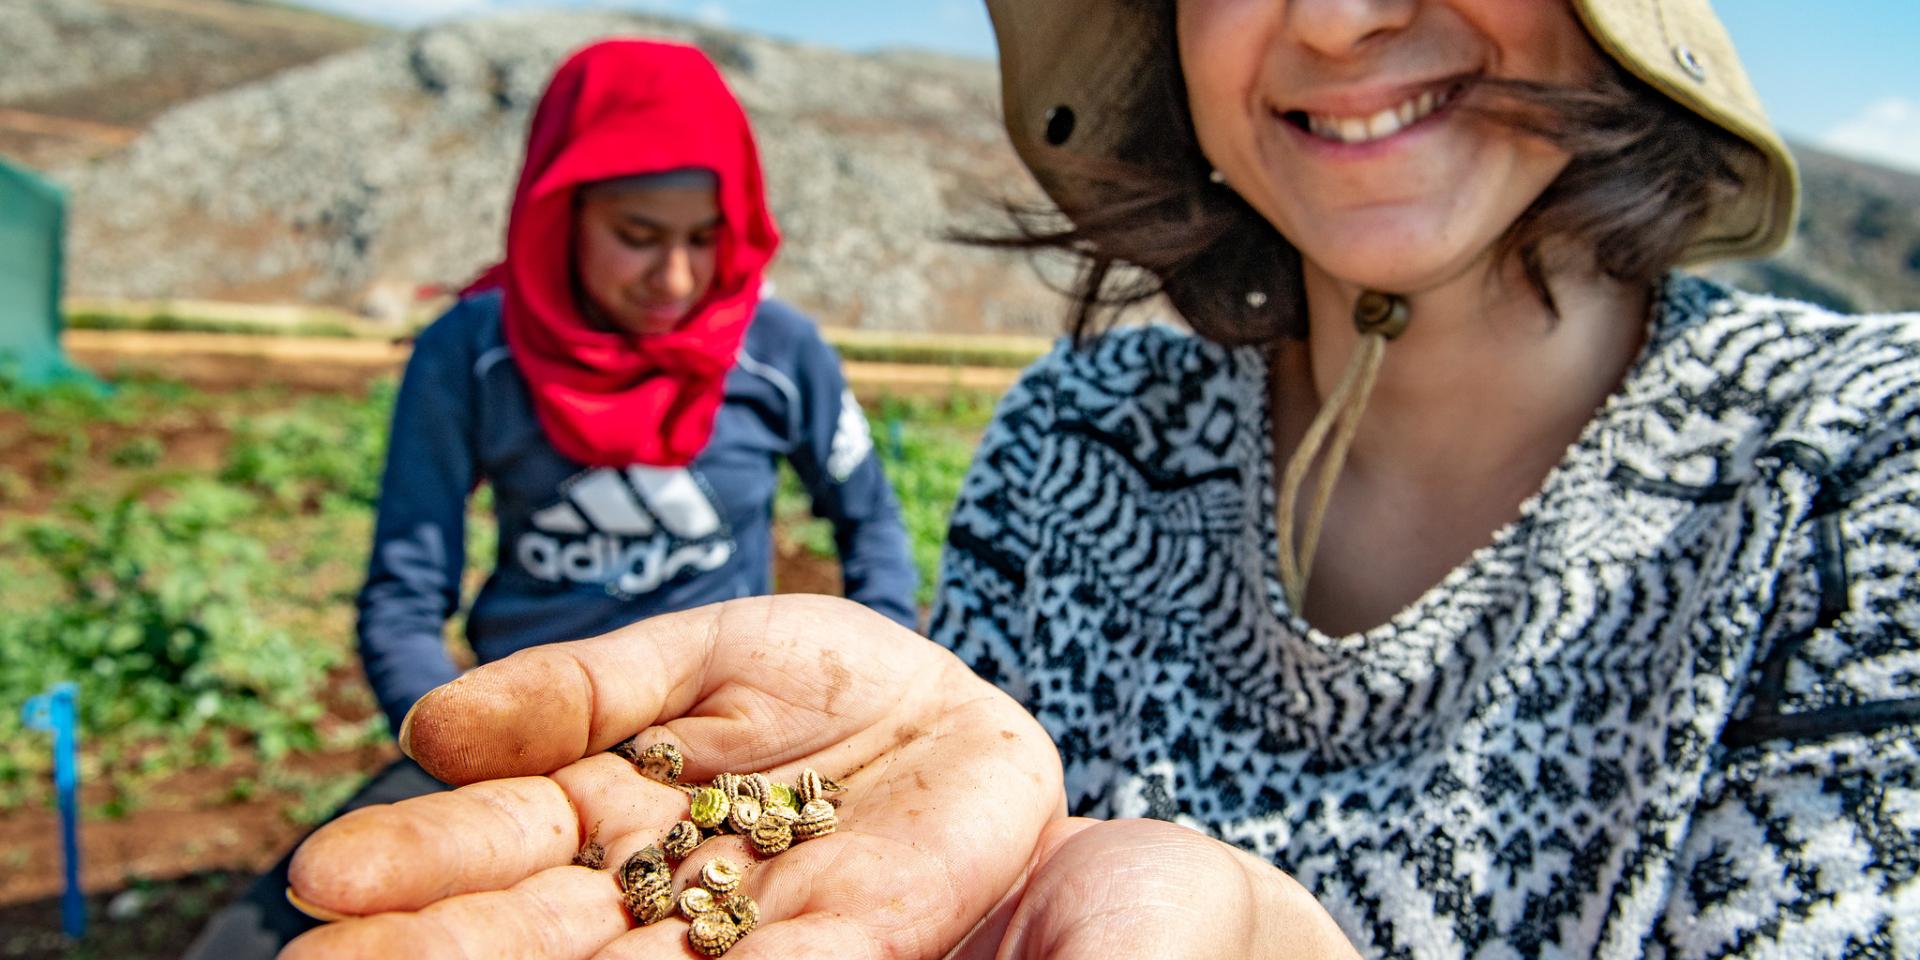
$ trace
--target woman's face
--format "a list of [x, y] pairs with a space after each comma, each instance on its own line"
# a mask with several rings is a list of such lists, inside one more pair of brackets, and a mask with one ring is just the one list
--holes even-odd
[[715, 274], [717, 238], [722, 224], [713, 188], [698, 186], [611, 186], [585, 189], [576, 216], [575, 256], [578, 279], [600, 319], [617, 330], [636, 335], [664, 334], [678, 327], [707, 294]]
[[1398, 293], [1419, 293], [1459, 277], [1475, 265], [1564, 168], [1570, 158], [1554, 146], [1458, 108], [1458, 96], [1477, 78], [1502, 78], [1579, 86], [1597, 74], [1601, 61], [1566, 0], [1178, 0], [1179, 50], [1201, 148], [1228, 183], [1299, 249], [1309, 265], [1347, 283]]

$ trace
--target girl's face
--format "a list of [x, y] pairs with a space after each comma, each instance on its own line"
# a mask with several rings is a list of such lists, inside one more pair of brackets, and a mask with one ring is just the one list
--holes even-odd
[[1551, 144], [1459, 109], [1460, 94], [1479, 78], [1500, 78], [1579, 86], [1596, 75], [1602, 63], [1566, 0], [1177, 0], [1179, 49], [1200, 146], [1228, 183], [1299, 249], [1310, 268], [1359, 286], [1410, 295], [1432, 289], [1480, 265], [1491, 248], [1566, 166], [1570, 157]]
[[703, 299], [713, 283], [721, 218], [713, 188], [694, 186], [655, 187], [625, 186], [585, 189], [576, 216], [575, 259], [579, 282], [601, 322], [635, 336], [674, 331]]

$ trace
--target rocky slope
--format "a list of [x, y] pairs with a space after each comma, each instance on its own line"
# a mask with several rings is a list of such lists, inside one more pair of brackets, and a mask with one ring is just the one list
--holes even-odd
[[[1033, 190], [999, 129], [995, 71], [987, 63], [901, 52], [858, 55], [638, 15], [566, 12], [512, 14], [393, 34], [317, 17], [328, 29], [289, 30], [305, 13], [229, 0], [12, 0], [0, 9], [0, 110], [31, 108], [128, 131], [127, 143], [53, 166], [75, 195], [69, 261], [72, 292], [88, 296], [217, 299], [326, 304], [394, 318], [407, 310], [419, 285], [460, 283], [499, 254], [504, 214], [532, 103], [557, 60], [582, 43], [611, 34], [644, 34], [696, 42], [720, 63], [757, 125], [776, 211], [789, 240], [774, 275], [778, 291], [829, 323], [882, 329], [1027, 332], [1055, 330], [1061, 302], [1018, 259], [959, 248], [939, 239], [951, 227], [989, 222], [991, 198]], [[1715, 268], [1722, 278], [1855, 310], [1920, 309], [1920, 178], [1804, 150], [1808, 198], [1798, 240], [1774, 260]], [[165, 35], [141, 17], [173, 10]]]
[[190, 296], [317, 302], [392, 313], [420, 283], [459, 283], [498, 255], [506, 207], [531, 107], [557, 60], [584, 42], [614, 34], [643, 34], [697, 42], [721, 65], [757, 126], [776, 213], [788, 239], [773, 278], [779, 292], [833, 323], [894, 329], [1027, 330], [1052, 323], [1055, 301], [1024, 264], [941, 243], [941, 232], [986, 209], [985, 199], [1026, 182], [999, 129], [993, 72], [988, 64], [940, 59], [921, 65], [899, 57], [865, 57], [637, 16], [591, 13], [535, 13], [474, 20], [376, 40], [370, 45], [182, 106], [158, 119], [146, 134], [117, 155], [56, 171], [75, 196], [70, 261], [75, 292], [118, 297]]
[[195, 98], [280, 73], [287, 68], [360, 46], [383, 32], [371, 26], [305, 10], [243, 0], [7, 0], [0, 4], [0, 153], [41, 167], [117, 150], [163, 111]]

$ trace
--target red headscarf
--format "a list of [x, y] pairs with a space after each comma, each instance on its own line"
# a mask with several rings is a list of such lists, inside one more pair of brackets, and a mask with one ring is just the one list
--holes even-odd
[[[724, 384], [757, 307], [764, 273], [778, 246], [779, 234], [766, 204], [757, 151], [746, 116], [710, 60], [689, 45], [615, 39], [594, 44], [575, 53], [558, 69], [534, 113], [527, 151], [508, 222], [506, 258], [467, 289], [504, 288], [504, 328], [509, 348], [531, 391], [533, 405], [550, 442], [567, 457], [592, 466], [685, 465], [705, 446], [724, 393]], [[592, 327], [576, 299], [572, 257], [576, 189], [597, 181], [699, 167], [715, 172], [721, 223], [713, 284], [689, 317], [673, 332], [642, 336]]]

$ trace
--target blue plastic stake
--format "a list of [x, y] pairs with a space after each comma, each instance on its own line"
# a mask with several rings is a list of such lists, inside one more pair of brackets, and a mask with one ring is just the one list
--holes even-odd
[[893, 459], [899, 461], [904, 459], [904, 434], [902, 420], [890, 418], [887, 422], [889, 439]]
[[55, 685], [49, 693], [31, 698], [23, 708], [23, 720], [29, 729], [48, 731], [54, 734], [55, 782], [62, 825], [65, 883], [62, 904], [63, 928], [68, 937], [78, 939], [84, 936], [86, 927], [86, 907], [80, 885], [77, 791], [78, 787], [76, 687], [71, 682]]

